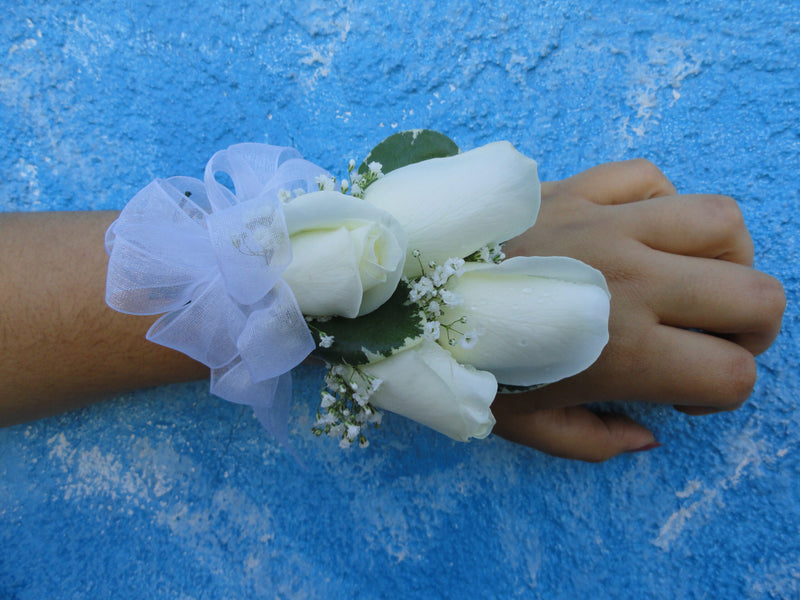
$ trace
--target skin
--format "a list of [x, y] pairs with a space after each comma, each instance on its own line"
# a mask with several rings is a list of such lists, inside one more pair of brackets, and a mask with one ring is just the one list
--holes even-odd
[[[554, 455], [597, 462], [624, 452], [645, 448], [656, 442], [651, 432], [624, 415], [591, 413], [583, 404], [611, 400], [674, 404], [678, 410], [693, 415], [737, 408], [751, 393], [756, 375], [754, 356], [768, 348], [779, 332], [786, 299], [777, 280], [752, 268], [753, 246], [735, 201], [721, 195], [678, 195], [664, 175], [649, 162], [640, 160], [602, 165], [563, 181], [543, 184], [541, 213], [535, 227], [506, 244], [506, 255], [563, 255], [578, 258], [604, 272], [611, 291], [610, 341], [599, 360], [584, 373], [530, 393], [498, 396], [492, 408], [497, 419], [496, 434]], [[0, 214], [0, 403], [0, 425], [10, 425], [58, 413], [132, 389], [207, 378], [209, 369], [181, 354], [146, 341], [144, 334], [156, 318], [117, 314], [103, 303], [107, 258], [102, 243], [104, 232], [118, 213], [111, 212]]]
[[751, 394], [756, 378], [755, 356], [766, 350], [778, 335], [785, 306], [784, 289], [775, 278], [753, 269], [753, 244], [735, 200], [719, 195], [678, 195], [669, 180], [649, 161], [636, 160], [599, 166], [562, 181], [543, 184], [541, 212], [534, 228], [505, 245], [506, 255], [565, 255], [580, 259], [605, 273], [611, 293], [610, 340], [597, 362], [585, 372], [531, 393], [498, 397], [492, 408], [497, 419], [496, 434], [557, 456], [599, 462], [621, 453], [651, 448], [656, 442], [651, 432], [622, 414], [594, 414], [581, 405], [594, 402], [619, 401], [671, 404], [684, 414], [699, 415], [738, 408]]
[[105, 305], [105, 275], [108, 259], [103, 246], [105, 230], [117, 216], [116, 212], [49, 212], [0, 214], [0, 320], [0, 421], [0, 425], [10, 425], [70, 410], [127, 390], [210, 377], [208, 369], [183, 355], [145, 340], [144, 334], [157, 317], [140, 317], [117, 313]]

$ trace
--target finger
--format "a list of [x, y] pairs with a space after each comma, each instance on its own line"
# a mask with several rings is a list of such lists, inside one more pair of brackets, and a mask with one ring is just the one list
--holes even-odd
[[704, 333], [659, 325], [655, 325], [643, 335], [637, 345], [622, 350], [607, 348], [596, 363], [584, 372], [534, 391], [500, 396], [508, 410], [519, 412], [575, 406], [591, 402], [618, 401], [637, 401], [708, 408], [715, 411], [736, 409], [748, 398], [755, 383], [756, 373], [755, 359], [749, 351], [734, 342]]
[[653, 198], [619, 207], [617, 217], [624, 228], [638, 240], [652, 248], [670, 253], [721, 259], [749, 266], [753, 263], [753, 243], [737, 203], [732, 198], [718, 195], [682, 195], [662, 198]]
[[756, 355], [766, 350], [779, 334], [785, 304], [785, 295], [780, 282], [768, 275], [741, 265], [724, 261], [660, 254], [653, 256], [652, 268], [661, 274], [661, 284], [651, 290], [646, 300], [662, 324], [676, 327], [697, 329], [725, 336]]
[[624, 204], [657, 197], [675, 195], [677, 191], [667, 177], [652, 163], [644, 159], [636, 159], [627, 161], [599, 165], [558, 183], [561, 188], [585, 198], [595, 203], [605, 205]]
[[527, 413], [509, 412], [499, 398], [492, 407], [497, 420], [494, 432], [505, 438], [555, 456], [592, 462], [600, 462], [623, 453], [649, 449], [657, 445], [651, 432], [625, 415], [615, 414], [595, 414], [583, 407], [573, 407], [542, 410]]
[[748, 399], [755, 384], [756, 368], [754, 356], [740, 345], [724, 339], [699, 332], [658, 325], [649, 333], [640, 354], [641, 361], [630, 364], [630, 378], [628, 382], [620, 386], [620, 392], [629, 398], [658, 403], [705, 407], [733, 411]]

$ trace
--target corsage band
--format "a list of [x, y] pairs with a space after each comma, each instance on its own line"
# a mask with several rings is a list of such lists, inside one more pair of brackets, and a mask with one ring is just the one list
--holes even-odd
[[211, 368], [210, 392], [229, 401], [252, 406], [259, 421], [283, 444], [287, 444], [292, 370], [312, 353], [327, 364], [313, 431], [339, 439], [341, 446], [367, 445], [366, 429], [381, 423], [382, 409], [402, 414], [460, 441], [487, 436], [495, 422], [489, 408], [498, 390], [526, 390], [578, 373], [593, 363], [608, 340], [609, 291], [600, 271], [566, 257], [504, 257], [500, 244], [526, 231], [535, 221], [541, 201], [537, 165], [506, 142], [495, 142], [462, 154], [451, 140], [436, 132], [416, 130], [393, 135], [375, 148], [357, 170], [352, 159], [342, 180], [301, 157], [295, 149], [262, 144], [237, 144], [215, 154], [206, 166], [203, 180], [186, 177], [156, 179], [131, 199], [106, 234], [109, 268], [105, 301], [115, 310], [136, 315], [162, 315], [148, 331], [146, 339], [184, 353]]

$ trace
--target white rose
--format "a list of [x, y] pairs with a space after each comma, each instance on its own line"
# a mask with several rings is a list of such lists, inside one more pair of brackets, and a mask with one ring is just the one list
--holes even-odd
[[283, 207], [291, 243], [292, 261], [281, 277], [289, 284], [303, 314], [310, 316], [340, 316], [354, 318], [376, 309], [392, 295], [402, 274], [406, 248], [406, 236], [400, 224], [388, 213], [360, 199], [330, 191], [301, 195]]
[[470, 366], [459, 364], [435, 342], [424, 340], [418, 344], [380, 361], [361, 366], [361, 370], [374, 377], [380, 378], [383, 382], [370, 397], [369, 402], [380, 408], [403, 415], [452, 438], [461, 441], [488, 436], [496, 422], [489, 408], [497, 392], [497, 381], [491, 373], [480, 371]]
[[585, 370], [597, 359], [608, 340], [609, 293], [603, 274], [579, 261], [564, 257], [515, 257], [498, 264], [468, 264], [466, 273], [460, 278], [451, 278], [447, 287], [463, 301], [458, 306], [445, 308], [440, 320], [449, 323], [465, 315], [464, 330], [473, 330], [477, 335], [477, 343], [467, 349], [461, 345], [449, 346], [444, 335], [438, 341], [449, 350], [457, 361], [492, 372], [500, 383], [522, 386], [555, 382]]
[[418, 262], [410, 253], [419, 249], [424, 264], [435, 260], [438, 264], [451, 257], [466, 257], [487, 244], [506, 241], [527, 230], [535, 222], [540, 204], [540, 188], [536, 162], [517, 152], [509, 142], [495, 142], [452, 157], [426, 160], [392, 171], [368, 187], [363, 197], [376, 206], [389, 212], [401, 223], [408, 236], [407, 256], [404, 274], [411, 279], [421, 274]]

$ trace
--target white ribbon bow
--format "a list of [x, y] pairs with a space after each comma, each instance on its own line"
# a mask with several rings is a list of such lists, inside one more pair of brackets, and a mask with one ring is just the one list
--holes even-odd
[[[138, 315], [165, 314], [148, 330], [147, 339], [185, 354], [211, 368], [211, 393], [233, 402], [252, 406], [260, 422], [285, 445], [288, 441], [287, 427], [291, 385], [290, 373], [316, 346], [291, 290], [280, 277], [291, 261], [291, 247], [278, 193], [282, 190], [316, 191], [315, 177], [329, 173], [304, 159], [295, 149], [261, 144], [237, 144], [215, 154], [207, 164], [203, 181], [183, 176], [155, 180], [133, 197], [106, 233], [106, 249], [110, 256], [105, 301], [116, 311]], [[233, 192], [216, 179], [219, 173], [227, 174], [233, 183]]]

